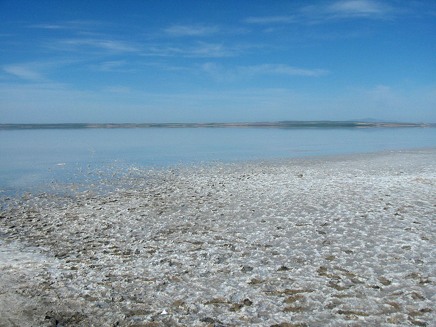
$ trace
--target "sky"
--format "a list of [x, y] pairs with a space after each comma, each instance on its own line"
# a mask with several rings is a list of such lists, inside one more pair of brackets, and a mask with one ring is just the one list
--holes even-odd
[[403, 122], [436, 122], [436, 0], [357, 0], [290, 1], [282, 0], [91, 0], [0, 0], [0, 123], [97, 123], [194, 122], [246, 122], [296, 120], [341, 120], [374, 119]]

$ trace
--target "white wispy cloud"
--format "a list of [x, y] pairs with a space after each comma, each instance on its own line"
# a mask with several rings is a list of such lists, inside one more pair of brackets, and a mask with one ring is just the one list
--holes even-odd
[[54, 59], [52, 60], [38, 61], [26, 62], [22, 62], [16, 63], [0, 66], [0, 70], [8, 74], [16, 77], [30, 82], [47, 84], [48, 83], [53, 83], [50, 75], [54, 72], [63, 70], [67, 67], [81, 63], [81, 61], [74, 60], [70, 59]]
[[353, 19], [357, 18], [368, 19], [384, 19], [390, 16], [394, 11], [392, 7], [381, 1], [375, 0], [337, 0], [328, 4], [316, 5], [309, 5], [302, 8], [300, 12], [302, 20], [309, 23], [321, 23], [339, 19]]
[[312, 69], [292, 66], [284, 64], [264, 64], [245, 66], [239, 66], [230, 68], [226, 68], [220, 65], [213, 63], [206, 63], [201, 66], [203, 71], [211, 76], [215, 79], [222, 81], [236, 80], [241, 79], [252, 78], [257, 76], [272, 75], [280, 76], [320, 77], [329, 73], [329, 71], [324, 69]]
[[62, 21], [46, 23], [32, 24], [27, 27], [37, 29], [58, 30], [72, 30], [76, 31], [93, 30], [104, 25], [106, 25], [100, 21], [92, 20], [71, 20], [67, 21]]
[[337, 1], [326, 7], [326, 12], [334, 15], [338, 17], [368, 17], [366, 18], [379, 17], [384, 16], [390, 12], [390, 7], [378, 1], [366, 0], [340, 0], [342, 1]]
[[239, 68], [240, 71], [246, 74], [253, 74], [251, 75], [264, 74], [278, 75], [297, 76], [318, 77], [328, 73], [328, 71], [323, 69], [309, 69], [296, 67], [283, 64], [262, 64], [258, 65], [243, 67]]
[[143, 55], [150, 56], [158, 56], [165, 57], [176, 56], [198, 58], [218, 58], [229, 57], [234, 56], [240, 53], [240, 49], [236, 48], [229, 47], [219, 43], [200, 42], [190, 45], [152, 45], [147, 47], [146, 51], [143, 52]]
[[205, 36], [213, 34], [218, 32], [219, 31], [218, 27], [214, 26], [194, 25], [173, 25], [167, 28], [163, 31], [168, 35], [177, 37], [190, 36]]
[[24, 80], [33, 81], [41, 80], [43, 79], [43, 75], [36, 69], [31, 67], [31, 65], [27, 64], [13, 64], [11, 65], [6, 65], [2, 67], [4, 72]]
[[267, 16], [249, 17], [243, 20], [243, 22], [248, 24], [269, 25], [300, 24], [311, 23], [321, 23], [330, 21], [336, 19], [348, 19], [355, 18], [378, 19], [386, 18], [394, 12], [393, 8], [384, 2], [377, 0], [338, 0], [328, 3], [324, 3], [307, 5], [295, 9], [287, 15], [277, 15]]
[[43, 29], [53, 30], [66, 29], [67, 27], [67, 26], [59, 24], [53, 24], [48, 23], [44, 24], [39, 24], [31, 25], [28, 27], [32, 28]]
[[105, 50], [113, 52], [135, 52], [139, 51], [139, 48], [132, 44], [128, 42], [111, 39], [99, 38], [74, 38], [70, 39], [66, 39], [56, 42], [58, 47], [59, 46], [64, 50], [78, 49], [89, 48], [93, 48]]
[[244, 19], [244, 22], [250, 24], [268, 25], [273, 24], [287, 24], [296, 22], [296, 20], [294, 16], [288, 15], [290, 16], [270, 16], [250, 17]]

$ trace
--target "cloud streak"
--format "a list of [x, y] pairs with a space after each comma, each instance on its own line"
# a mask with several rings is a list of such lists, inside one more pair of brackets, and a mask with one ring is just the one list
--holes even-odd
[[298, 8], [288, 15], [277, 15], [267, 16], [249, 17], [243, 20], [243, 22], [248, 24], [269, 25], [302, 24], [309, 23], [325, 23], [337, 19], [352, 19], [356, 18], [375, 19], [384, 19], [394, 12], [392, 8], [383, 2], [372, 0], [339, 0], [326, 4], [321, 4], [309, 5]]
[[277, 24], [286, 24], [295, 23], [296, 21], [295, 17], [293, 16], [261, 16], [259, 17], [249, 17], [245, 19], [244, 20], [245, 23], [252, 24], [264, 25]]
[[311, 5], [301, 8], [301, 18], [307, 22], [312, 23], [326, 23], [333, 20], [356, 19], [356, 18], [365, 19], [385, 19], [393, 13], [393, 9], [382, 1], [370, 0], [338, 0], [325, 5]]
[[57, 45], [61, 47], [61, 49], [66, 50], [83, 50], [83, 48], [91, 48], [106, 50], [113, 52], [135, 52], [139, 51], [139, 48], [127, 42], [111, 39], [99, 38], [74, 38], [70, 39], [64, 39], [57, 42]]
[[381, 17], [390, 12], [390, 8], [380, 2], [373, 1], [369, 0], [343, 0], [341, 1], [337, 1], [326, 7], [325, 11], [332, 14], [337, 17], [350, 18], [357, 17], [376, 18]]
[[217, 33], [219, 31], [218, 27], [214, 26], [191, 25], [173, 25], [171, 26], [166, 28], [164, 31], [167, 35], [177, 37], [196, 37], [209, 36], [209, 35]]
[[311, 69], [298, 67], [282, 64], [263, 64], [247, 66], [238, 66], [231, 69], [226, 69], [223, 67], [214, 63], [207, 63], [202, 65], [202, 70], [217, 80], [225, 81], [242, 79], [253, 78], [260, 76], [269, 76], [302, 77], [320, 77], [329, 74], [329, 71], [324, 69]]
[[29, 81], [38, 81], [43, 79], [43, 75], [37, 70], [33, 68], [29, 67], [29, 65], [27, 64], [14, 64], [10, 65], [7, 65], [2, 67], [5, 72], [18, 78]]
[[319, 77], [327, 74], [329, 71], [322, 69], [308, 69], [302, 68], [281, 64], [263, 64], [259, 65], [245, 67], [241, 67], [239, 70], [248, 75], [277, 75], [296, 76], [315, 77]]
[[[98, 54], [103, 53], [110, 55], [129, 54], [138, 56], [174, 57], [197, 58], [217, 58], [232, 57], [241, 53], [241, 47], [236, 47], [228, 46], [222, 43], [210, 42], [185, 42], [181, 43], [177, 42], [157, 42], [154, 44], [149, 44], [145, 43], [140, 45], [120, 40], [104, 38], [73, 38], [54, 41], [48, 47], [54, 51], [75, 52], [94, 52]], [[119, 61], [115, 60], [112, 66], [116, 66]]]
[[70, 30], [78, 32], [93, 30], [104, 25], [102, 22], [93, 20], [73, 20], [69, 21], [66, 21], [50, 23], [42, 23], [30, 25], [27, 27], [34, 29], [57, 30]]
[[240, 50], [237, 48], [228, 47], [220, 43], [198, 42], [192, 45], [149, 45], [142, 55], [148, 56], [169, 57], [178, 56], [182, 57], [201, 58], [217, 58], [232, 57], [240, 53]]

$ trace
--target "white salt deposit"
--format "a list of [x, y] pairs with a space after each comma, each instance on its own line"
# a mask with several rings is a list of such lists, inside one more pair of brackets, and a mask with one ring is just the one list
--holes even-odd
[[[436, 208], [436, 150], [415, 151], [335, 158], [321, 158], [264, 163], [224, 164], [148, 172], [134, 171], [121, 182], [117, 192], [103, 195], [93, 192], [84, 192], [66, 196], [42, 194], [19, 199], [4, 199], [1, 220], [2, 248], [11, 241], [40, 249], [35, 266], [29, 265], [27, 253], [12, 264], [1, 255], [1, 274], [19, 271], [30, 277], [12, 285], [2, 283], [0, 293], [4, 300], [16, 293], [29, 300], [25, 317], [38, 326], [249, 326], [435, 326], [436, 316], [433, 308], [436, 298], [435, 230]], [[0, 321], [0, 326], [14, 326], [14, 314], [9, 314], [7, 321]], [[41, 264], [41, 254], [48, 258]]]

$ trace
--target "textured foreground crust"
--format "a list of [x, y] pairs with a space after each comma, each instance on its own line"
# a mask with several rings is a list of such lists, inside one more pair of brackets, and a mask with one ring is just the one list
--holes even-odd
[[64, 195], [43, 194], [1, 199], [0, 226], [0, 326], [336, 326], [436, 326], [435, 245], [436, 194], [436, 149], [406, 152], [268, 163], [228, 164], [157, 171], [132, 171], [117, 183], [119, 189], [111, 193], [86, 192]]

